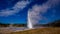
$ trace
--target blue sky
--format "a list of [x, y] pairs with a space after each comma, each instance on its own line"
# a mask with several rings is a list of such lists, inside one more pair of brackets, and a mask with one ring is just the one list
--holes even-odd
[[[56, 21], [54, 20], [59, 20], [60, 18], [60, 3], [59, 5], [60, 1], [60, 0], [0, 0], [0, 22], [5, 23], [3, 24], [8, 24], [12, 23], [17, 24], [26, 24], [28, 20], [28, 17], [30, 17], [32, 23], [36, 23], [45, 24], [49, 22]], [[29, 15], [31, 16], [28, 16], [28, 12], [30, 12]]]

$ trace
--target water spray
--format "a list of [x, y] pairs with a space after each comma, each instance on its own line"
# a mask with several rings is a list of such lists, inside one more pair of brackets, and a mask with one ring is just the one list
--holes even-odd
[[33, 28], [33, 24], [32, 24], [29, 12], [28, 13], [28, 21], [27, 26], [30, 30], [31, 29]]

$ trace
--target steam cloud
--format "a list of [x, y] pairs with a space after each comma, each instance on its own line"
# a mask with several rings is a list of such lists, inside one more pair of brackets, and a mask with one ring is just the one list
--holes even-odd
[[47, 10], [54, 7], [59, 4], [60, 0], [48, 0], [47, 2], [41, 5], [37, 5], [37, 4], [32, 7], [33, 8], [28, 10], [29, 15], [28, 18], [29, 16], [28, 21], [29, 19], [34, 26], [37, 22], [38, 24], [40, 20], [45, 19], [47, 19], [40, 14], [42, 11], [43, 14], [47, 12]]

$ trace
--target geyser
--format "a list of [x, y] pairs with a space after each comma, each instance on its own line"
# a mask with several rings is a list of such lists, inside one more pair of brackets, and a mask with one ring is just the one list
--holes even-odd
[[33, 28], [33, 24], [32, 24], [29, 12], [28, 13], [28, 21], [27, 26], [30, 30], [31, 29]]

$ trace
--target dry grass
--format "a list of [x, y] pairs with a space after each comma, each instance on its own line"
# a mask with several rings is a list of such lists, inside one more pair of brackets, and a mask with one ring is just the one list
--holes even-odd
[[3, 29], [0, 29], [0, 34], [9, 34], [13, 31], [5, 28], [1, 28]]
[[60, 34], [60, 26], [59, 28], [55, 27], [56, 28], [52, 27], [48, 27], [50, 28], [40, 28], [28, 30], [25, 31], [13, 32], [10, 34]]

